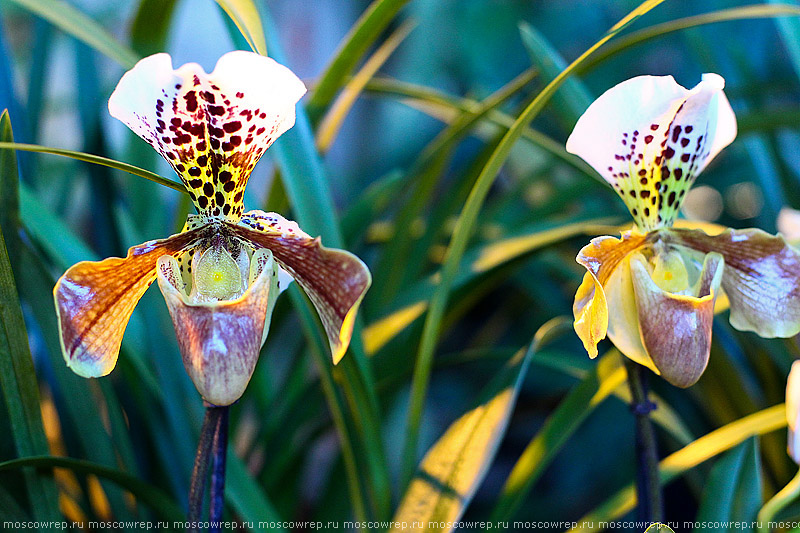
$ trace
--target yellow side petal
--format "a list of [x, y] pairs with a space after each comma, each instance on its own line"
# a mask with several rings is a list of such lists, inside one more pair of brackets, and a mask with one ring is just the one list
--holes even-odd
[[629, 253], [645, 244], [645, 236], [627, 231], [620, 239], [608, 236], [595, 238], [579, 252], [576, 261], [587, 269], [582, 283], [576, 292], [573, 310], [575, 319], [574, 326], [576, 332], [581, 339], [591, 358], [597, 357], [597, 343], [606, 336], [609, 321], [608, 304], [604, 287], [614, 271]]
[[59, 324], [62, 352], [68, 366], [75, 372], [84, 377], [99, 377], [108, 374], [115, 366], [125, 327], [136, 304], [155, 278], [155, 267], [157, 259], [162, 255], [179, 253], [196, 242], [204, 230], [200, 229], [175, 235], [166, 239], [150, 241], [129, 249], [126, 259], [109, 258], [99, 262], [82, 262], [73, 266], [59, 279], [54, 288], [54, 295]]
[[631, 270], [631, 264], [634, 258], [642, 258], [642, 254], [635, 252], [626, 257], [612, 274], [606, 284], [606, 290], [608, 295], [610, 320], [609, 327], [609, 337], [616, 347], [627, 357], [637, 363], [650, 368], [656, 375], [660, 373], [645, 349], [640, 331], [640, 324]]
[[606, 337], [608, 324], [608, 313], [607, 304], [603, 287], [591, 273], [587, 272], [584, 276], [583, 281], [576, 292], [573, 310], [575, 319], [574, 326], [576, 333], [581, 340], [590, 357], [594, 358], [598, 356], [597, 344]]

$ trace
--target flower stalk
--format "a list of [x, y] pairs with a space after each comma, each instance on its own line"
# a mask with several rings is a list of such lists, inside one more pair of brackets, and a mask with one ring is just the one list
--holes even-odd
[[654, 522], [659, 522], [663, 520], [663, 506], [659, 475], [657, 447], [653, 426], [649, 414], [658, 407], [648, 399], [648, 369], [626, 358], [625, 362], [631, 396], [631, 409], [634, 415], [635, 421], [636, 486], [637, 490], [638, 514], [637, 519], [641, 521]]
[[209, 529], [209, 533], [217, 533], [221, 531], [221, 523], [224, 507], [224, 494], [226, 467], [226, 459], [228, 444], [229, 406], [216, 407], [220, 412], [219, 419], [214, 436], [212, 451], [213, 467], [211, 475], [210, 504], [209, 517], [211, 525]]
[[[187, 533], [198, 533], [204, 505], [204, 498], [209, 477], [208, 472], [210, 464], [213, 458], [213, 469], [211, 475], [209, 522], [213, 523], [221, 520], [224, 504], [224, 488], [228, 431], [229, 406], [216, 406], [206, 402], [206, 410], [202, 425], [190, 484], [187, 520], [189, 524]], [[215, 531], [212, 527], [209, 531]]]

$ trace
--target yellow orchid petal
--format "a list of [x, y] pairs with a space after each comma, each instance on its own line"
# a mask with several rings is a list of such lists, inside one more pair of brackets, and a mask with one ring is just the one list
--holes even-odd
[[684, 89], [670, 76], [639, 76], [618, 84], [599, 97], [580, 118], [566, 144], [567, 151], [581, 157], [597, 170], [615, 189], [625, 202], [639, 228], [644, 232], [671, 225], [678, 212], [684, 196], [696, 177], [717, 154], [735, 138], [737, 130], [735, 116], [723, 92], [724, 80], [716, 74], [704, 74], [701, 82], [691, 90]]
[[573, 307], [575, 331], [581, 339], [590, 357], [597, 357], [597, 343], [607, 335], [609, 317], [605, 286], [612, 274], [628, 254], [646, 244], [645, 236], [637, 233], [627, 232], [622, 235], [622, 239], [606, 236], [593, 239], [590, 244], [582, 248], [575, 260], [588, 270], [576, 294]]
[[685, 291], [689, 288], [689, 274], [682, 257], [681, 254], [674, 250], [663, 250], [653, 256], [653, 266], [652, 279], [663, 291], [674, 293], [678, 293]]
[[722, 280], [722, 287], [730, 301], [730, 323], [735, 328], [744, 331], [753, 331], [763, 337], [790, 337], [800, 332], [800, 253], [785, 242], [782, 236], [773, 236], [759, 229], [727, 230], [713, 237], [696, 230], [672, 229], [661, 233], [661, 240], [682, 245], [702, 253], [719, 252], [725, 259], [725, 269]]
[[114, 368], [125, 328], [136, 304], [155, 278], [155, 265], [159, 257], [166, 254], [175, 255], [194, 245], [204, 234], [204, 229], [196, 229], [188, 232], [174, 235], [166, 239], [150, 241], [129, 249], [127, 258], [109, 258], [99, 262], [82, 262], [73, 266], [59, 279], [54, 288], [54, 295], [59, 324], [62, 352], [68, 366], [82, 377], [98, 377], [106, 375]]
[[288, 221], [279, 215], [252, 210], [246, 214], [238, 225], [227, 225], [239, 238], [257, 248], [263, 247], [272, 251], [277, 262], [299, 283], [316, 308], [328, 337], [334, 363], [338, 363], [346, 351], [351, 339], [354, 322], [358, 307], [371, 283], [370, 271], [359, 258], [344, 250], [324, 248], [318, 238], [312, 238], [300, 230], [294, 222]]
[[230, 300], [196, 302], [187, 297], [177, 262], [172, 256], [162, 256], [158, 261], [157, 271], [159, 286], [165, 298], [176, 332], [185, 368], [203, 398], [211, 404], [220, 406], [229, 405], [239, 399], [246, 389], [255, 368], [261, 347], [264, 341], [277, 295], [277, 270], [270, 250], [259, 250], [254, 255], [251, 265], [252, 281], [246, 291], [238, 298]]
[[710, 252], [705, 258], [702, 270], [691, 295], [677, 294], [666, 291], [659, 286], [653, 278], [653, 274], [642, 254], [634, 254], [630, 260], [630, 268], [636, 300], [639, 326], [642, 342], [650, 359], [663, 377], [672, 384], [684, 388], [692, 385], [699, 379], [707, 365], [710, 352], [714, 302], [723, 275], [724, 261], [720, 254]]
[[251, 52], [235, 51], [223, 55], [209, 75], [196, 63], [186, 64], [174, 71], [169, 54], [157, 54], [143, 59], [122, 78], [109, 100], [109, 111], [164, 156], [181, 178], [198, 210], [203, 216], [238, 221], [243, 211], [243, 193], [251, 171], [263, 153], [277, 137], [293, 126], [295, 119], [295, 105], [305, 92], [305, 86], [290, 70], [271, 59]]
[[640, 324], [636, 297], [631, 270], [631, 264], [634, 258], [642, 258], [642, 253], [634, 251], [623, 259], [620, 264], [612, 273], [605, 286], [608, 301], [609, 319], [608, 336], [615, 346], [627, 357], [637, 363], [650, 368], [656, 375], [661, 373], [653, 362], [644, 346], [640, 330]]

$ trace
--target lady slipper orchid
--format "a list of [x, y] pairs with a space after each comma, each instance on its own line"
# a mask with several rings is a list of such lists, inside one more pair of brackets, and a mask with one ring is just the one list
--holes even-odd
[[173, 70], [170, 55], [160, 53], [143, 59], [122, 78], [109, 100], [109, 111], [164, 156], [184, 184], [199, 214], [190, 215], [181, 233], [132, 247], [126, 257], [77, 263], [60, 278], [54, 289], [63, 353], [68, 366], [83, 377], [106, 376], [116, 364], [123, 333], [135, 305], [152, 282], [157, 278], [176, 330], [185, 368], [204, 399], [213, 405], [229, 405], [245, 391], [267, 333], [274, 301], [293, 277], [305, 291], [318, 311], [328, 337], [335, 364], [340, 360], [349, 345], [355, 313], [372, 279], [367, 267], [350, 252], [327, 248], [278, 214], [243, 210], [243, 193], [252, 168], [275, 139], [295, 124], [295, 105], [307, 89], [289, 69], [262, 55], [239, 51], [223, 55], [210, 75], [194, 62]]
[[593, 102], [577, 123], [565, 147], [585, 160], [618, 192], [632, 215], [636, 226], [618, 237], [598, 237], [580, 251], [576, 261], [588, 270], [574, 298], [575, 329], [592, 359], [597, 355], [597, 343], [608, 335], [621, 352], [636, 362], [646, 366], [676, 386], [687, 387], [697, 382], [708, 363], [715, 298], [724, 290], [730, 302], [730, 322], [736, 329], [755, 332], [764, 337], [787, 337], [800, 333], [800, 255], [779, 236], [772, 236], [758, 229], [728, 230], [712, 236], [700, 231], [672, 227], [687, 191], [701, 171], [736, 135], [736, 119], [723, 91], [723, 77], [707, 73], [691, 91], [677, 84], [672, 77], [640, 76], [618, 84]]

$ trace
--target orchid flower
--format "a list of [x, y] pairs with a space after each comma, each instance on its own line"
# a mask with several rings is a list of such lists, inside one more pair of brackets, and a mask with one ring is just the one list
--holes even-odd
[[74, 264], [60, 279], [54, 289], [63, 355], [71, 370], [84, 377], [102, 377], [114, 369], [125, 327], [137, 302], [155, 278], [165, 298], [176, 331], [185, 368], [204, 399], [214, 405], [227, 405], [239, 399], [247, 386], [266, 336], [275, 299], [293, 278], [300, 284], [316, 308], [328, 336], [334, 364], [340, 360], [349, 345], [356, 311], [372, 279], [367, 267], [350, 252], [327, 248], [282, 216], [257, 210], [244, 212], [243, 193], [252, 168], [275, 139], [294, 125], [296, 104], [307, 89], [289, 69], [264, 56], [238, 51], [223, 55], [210, 75], [194, 62], [173, 70], [171, 56], [161, 53], [142, 59], [121, 80], [109, 100], [109, 111], [164, 156], [182, 180], [199, 214], [190, 215], [181, 233], [132, 247], [126, 257]]
[[624, 355], [658, 373], [675, 386], [688, 387], [699, 379], [708, 363], [715, 298], [724, 291], [730, 302], [730, 322], [733, 327], [768, 337], [788, 337], [800, 332], [800, 255], [779, 236], [772, 236], [758, 229], [728, 229], [713, 237], [701, 231], [671, 227], [688, 190], [701, 170], [736, 137], [736, 119], [723, 90], [725, 81], [717, 74], [705, 74], [699, 84], [688, 91], [670, 77], [640, 76], [618, 84], [593, 102], [577, 123], [565, 147], [585, 160], [617, 191], [632, 215], [636, 226], [618, 237], [598, 237], [580, 251], [577, 260], [587, 271], [574, 299], [575, 329], [591, 358], [597, 357], [597, 343], [608, 335]]

